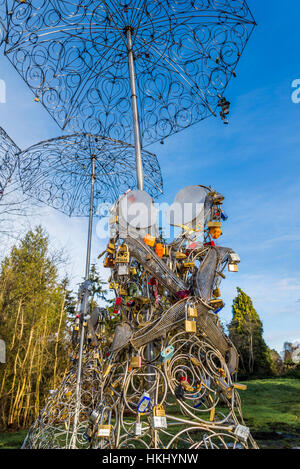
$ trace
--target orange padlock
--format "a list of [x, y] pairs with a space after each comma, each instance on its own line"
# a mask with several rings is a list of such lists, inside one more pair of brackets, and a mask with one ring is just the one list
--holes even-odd
[[144, 237], [144, 240], [145, 244], [146, 244], [151, 247], [153, 247], [155, 243], [155, 240], [156, 238], [148, 234]]
[[162, 258], [164, 256], [165, 252], [164, 246], [161, 243], [157, 243], [155, 247], [155, 251], [158, 257]]

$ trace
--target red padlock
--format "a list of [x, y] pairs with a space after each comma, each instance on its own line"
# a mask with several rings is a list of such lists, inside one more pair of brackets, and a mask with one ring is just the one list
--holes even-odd
[[121, 305], [122, 299], [121, 297], [117, 297], [115, 303], [113, 311], [113, 314], [119, 314], [120, 307]]

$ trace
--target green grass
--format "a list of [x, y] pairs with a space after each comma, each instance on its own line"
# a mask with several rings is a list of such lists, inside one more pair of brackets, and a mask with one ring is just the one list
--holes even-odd
[[256, 380], [245, 382], [248, 390], [239, 392], [242, 399], [243, 416], [252, 431], [271, 432], [275, 431], [299, 433], [300, 427], [300, 379], [293, 379], [280, 378], [276, 379]]
[[[247, 386], [247, 390], [239, 392], [242, 400], [243, 415], [247, 424], [256, 438], [258, 443], [261, 448], [291, 448], [296, 446], [300, 446], [300, 379], [286, 378], [276, 378], [274, 379], [256, 380], [244, 382]], [[0, 449], [16, 449], [20, 448], [26, 435], [26, 431], [20, 431], [15, 433], [0, 433]], [[177, 406], [174, 406], [174, 413], [178, 412]], [[279, 431], [282, 435], [275, 433]]]
[[14, 432], [0, 433], [0, 449], [20, 449], [21, 446], [26, 436], [27, 432], [26, 430], [24, 430], [13, 433]]

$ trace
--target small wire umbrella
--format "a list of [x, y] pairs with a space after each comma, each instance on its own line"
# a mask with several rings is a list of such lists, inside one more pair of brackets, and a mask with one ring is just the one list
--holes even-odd
[[[134, 147], [123, 142], [89, 134], [74, 134], [43, 141], [18, 154], [18, 165], [19, 177], [23, 191], [34, 198], [61, 211], [70, 216], [89, 216], [89, 222], [85, 274], [85, 282], [89, 280], [92, 229], [93, 217], [99, 203], [104, 202], [113, 203], [124, 191], [135, 187], [135, 156]], [[148, 192], [155, 197], [162, 192], [163, 184], [159, 165], [156, 156], [143, 150], [142, 156], [145, 172], [145, 182]], [[80, 395], [82, 360], [82, 355], [85, 333], [85, 328], [81, 327], [78, 361], [76, 393], [76, 407], [74, 421], [73, 445], [75, 445], [80, 405]], [[88, 305], [88, 286], [83, 283], [83, 292], [81, 312], [82, 327], [84, 326]]]
[[36, 0], [14, 0], [8, 15], [7, 34], [5, 38], [5, 54], [33, 92], [36, 100], [41, 102], [62, 129], [95, 133], [135, 144], [138, 188], [143, 190], [143, 177], [141, 155], [141, 148], [156, 141], [161, 140], [215, 113], [220, 99], [231, 77], [235, 75], [235, 69], [255, 24], [252, 15], [245, 0], [62, 0], [58, 1]]

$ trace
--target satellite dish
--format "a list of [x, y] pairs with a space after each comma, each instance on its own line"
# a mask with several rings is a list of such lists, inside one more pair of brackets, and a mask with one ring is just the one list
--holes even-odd
[[143, 230], [156, 225], [157, 215], [157, 210], [154, 206], [152, 197], [148, 193], [144, 191], [138, 190], [130, 191], [121, 198], [119, 204], [119, 214], [127, 224], [134, 228]]
[[178, 192], [172, 205], [167, 209], [166, 216], [167, 221], [171, 226], [192, 225], [202, 222], [202, 226], [204, 223], [204, 207], [205, 201], [208, 191], [205, 187], [197, 185], [189, 186], [182, 189]]

